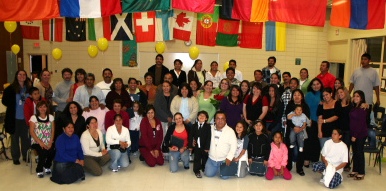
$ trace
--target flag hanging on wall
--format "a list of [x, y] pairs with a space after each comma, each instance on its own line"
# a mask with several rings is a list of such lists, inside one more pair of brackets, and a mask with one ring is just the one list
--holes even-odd
[[330, 25], [334, 26], [357, 29], [383, 29], [385, 21], [385, 0], [373, 0], [369, 1], [359, 0], [343, 1], [337, 0], [333, 0], [330, 21]]
[[130, 12], [128, 13], [137, 12], [143, 12], [157, 10], [169, 10], [170, 8], [170, 0], [122, 0], [122, 6], [123, 12]]
[[48, 0], [38, 0], [40, 1], [34, 0], [2, 0], [0, 3], [0, 21], [17, 21], [40, 20], [46, 20], [51, 18], [55, 18], [59, 17], [59, 10], [58, 1]]
[[240, 42], [239, 46], [243, 48], [248, 48], [261, 49], [262, 47], [262, 41], [263, 27], [263, 23], [261, 22], [252, 22], [242, 21], [241, 27]]
[[157, 41], [166, 41], [173, 40], [173, 10], [169, 10], [165, 11], [156, 11], [156, 34], [155, 39]]
[[135, 27], [136, 41], [139, 42], [154, 42], [155, 40], [155, 11], [150, 11], [148, 12], [143, 12], [133, 13]]
[[60, 14], [62, 17], [81, 18], [99, 18], [103, 16], [108, 16], [121, 13], [122, 12], [121, 7], [120, 0], [64, 0], [60, 1]]
[[269, 0], [222, 0], [221, 17], [220, 15], [221, 18], [230, 19], [234, 19], [253, 22], [264, 22], [268, 20]]
[[215, 0], [173, 0], [172, 2], [172, 6], [174, 9], [178, 9], [195, 12], [200, 13], [213, 13], [215, 4]]
[[122, 66], [132, 67], [136, 67], [138, 66], [137, 57], [137, 43], [134, 37], [134, 40], [128, 41], [122, 41]]
[[178, 10], [174, 10], [173, 23], [174, 26], [173, 31], [173, 37], [176, 39], [187, 41], [189, 41], [193, 24], [192, 25], [194, 18], [194, 13], [192, 12]]
[[111, 40], [134, 40], [132, 31], [133, 27], [132, 20], [132, 14], [130, 13], [124, 13], [120, 14], [114, 15], [110, 17], [111, 27]]
[[88, 40], [90, 40], [94, 41], [99, 39], [100, 38], [106, 38], [107, 40], [111, 40], [111, 34], [110, 17], [104, 17], [100, 18], [91, 18], [87, 20], [88, 26], [87, 30], [88, 32]]
[[240, 21], [238, 20], [227, 20], [219, 18], [218, 27], [216, 39], [216, 44], [222, 46], [227, 46], [231, 47], [236, 46], [238, 45], [239, 29]]
[[265, 23], [266, 31], [266, 51], [285, 51], [286, 49], [286, 23], [276, 22], [267, 22]]
[[312, 26], [318, 26], [323, 27], [325, 22], [326, 16], [326, 0], [276, 0], [274, 1], [270, 1], [269, 6], [269, 10], [268, 15], [270, 21], [283, 22], [288, 23], [305, 25]]
[[215, 46], [216, 44], [216, 38], [217, 24], [219, 17], [219, 8], [220, 7], [216, 6], [213, 14], [205, 14], [201, 13], [197, 14], [197, 21], [196, 40], [196, 44], [200, 45]]
[[69, 41], [86, 41], [86, 19], [74, 18], [65, 18], [66, 30], [66, 40]]
[[22, 33], [22, 35], [24, 39], [28, 39], [39, 40], [39, 37], [40, 27], [42, 24], [42, 22], [40, 21], [22, 21], [20, 22]]
[[63, 40], [63, 28], [64, 22], [62, 18], [58, 18], [54, 19], [44, 20], [42, 22], [43, 34], [43, 38], [45, 41], [49, 41], [62, 42]]

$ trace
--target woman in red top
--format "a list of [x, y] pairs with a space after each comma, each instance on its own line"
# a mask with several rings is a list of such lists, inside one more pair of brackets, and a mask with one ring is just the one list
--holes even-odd
[[76, 89], [80, 86], [84, 85], [86, 77], [87, 74], [85, 70], [81, 68], [80, 68], [75, 71], [75, 82], [70, 88], [69, 98], [71, 98], [71, 100], [72, 100], [75, 94]]
[[122, 100], [118, 99], [115, 99], [113, 102], [113, 110], [108, 111], [105, 116], [105, 130], [107, 130], [110, 126], [114, 125], [114, 117], [116, 114], [120, 114], [122, 116], [123, 124], [121, 124], [125, 127], [129, 129], [130, 123], [130, 117], [128, 113], [124, 110], [122, 110]]
[[269, 104], [267, 97], [263, 96], [262, 93], [262, 89], [261, 84], [257, 83], [255, 83], [252, 87], [252, 91], [250, 95], [247, 95], [244, 101], [243, 108], [243, 115], [246, 122], [250, 125], [256, 120], [263, 120], [267, 113]]
[[[164, 150], [167, 149], [169, 150], [169, 159], [170, 171], [173, 173], [177, 171], [178, 169], [178, 162], [180, 157], [183, 162], [184, 166], [185, 169], [189, 169], [189, 160], [190, 150], [187, 149], [188, 144], [189, 130], [188, 126], [185, 125], [183, 117], [181, 113], [178, 112], [174, 114], [174, 118], [175, 124], [174, 124], [168, 128], [163, 145]], [[171, 140], [175, 138], [178, 138], [183, 140], [184, 141], [183, 146], [179, 148], [177, 145], [173, 145], [172, 141]]]
[[155, 110], [153, 105], [147, 105], [146, 112], [146, 117], [143, 118], [141, 122], [140, 127], [141, 136], [139, 141], [140, 149], [140, 160], [145, 161], [150, 167], [154, 167], [156, 164], [160, 165], [164, 165], [164, 160], [163, 155], [161, 151], [161, 146], [163, 138], [163, 133], [162, 126], [160, 120], [155, 118]]

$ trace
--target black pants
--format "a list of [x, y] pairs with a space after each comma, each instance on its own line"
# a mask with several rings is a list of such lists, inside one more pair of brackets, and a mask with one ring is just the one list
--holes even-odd
[[304, 160], [309, 160], [307, 161], [315, 162], [319, 161], [321, 148], [320, 149], [320, 144], [318, 136], [318, 128], [317, 123], [316, 121], [312, 121], [312, 123], [311, 127], [307, 127], [306, 129], [308, 136], [304, 143]]
[[54, 161], [52, 176], [50, 179], [52, 181], [59, 184], [70, 184], [80, 179], [85, 178], [85, 176], [84, 171], [82, 166], [78, 164], [73, 162], [61, 163]]
[[349, 130], [345, 130], [341, 132], [343, 133], [343, 137], [342, 135], [342, 141], [347, 145], [348, 151], [348, 162], [346, 166], [346, 167], [350, 167], [351, 163], [350, 165], [350, 153], [351, 139], [350, 132]]
[[27, 125], [25, 120], [23, 118], [22, 120], [16, 119], [15, 122], [15, 130], [14, 134], [11, 134], [11, 153], [13, 160], [19, 160], [20, 158], [20, 146], [19, 142], [21, 142], [21, 154], [23, 159], [25, 161], [27, 152], [30, 147], [30, 139], [28, 138], [28, 134], [29, 128]]
[[36, 168], [36, 172], [43, 172], [43, 167], [46, 168], [50, 168], [55, 155], [54, 147], [52, 147], [48, 150], [41, 148], [39, 144], [34, 144], [30, 146], [38, 153], [39, 158], [38, 163]]
[[199, 173], [201, 169], [203, 172], [205, 169], [205, 165], [208, 159], [208, 152], [205, 152], [204, 149], [195, 147], [194, 150], [194, 154], [193, 171], [195, 173]]
[[140, 131], [134, 131], [130, 130], [129, 133], [130, 131], [131, 147], [131, 152], [133, 153], [138, 151], [139, 147], [139, 141]]
[[365, 174], [365, 163], [364, 150], [363, 152], [364, 146], [365, 138], [359, 139], [357, 138], [355, 142], [352, 142], [353, 156], [353, 172], [357, 172], [360, 174]]

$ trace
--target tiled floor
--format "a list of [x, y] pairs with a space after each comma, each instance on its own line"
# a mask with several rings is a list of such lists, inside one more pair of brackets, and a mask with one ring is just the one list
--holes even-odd
[[[104, 173], [101, 177], [96, 177], [86, 174], [86, 180], [69, 185], [58, 185], [50, 181], [48, 176], [41, 179], [37, 178], [35, 173], [29, 174], [29, 167], [24, 164], [17, 166], [13, 165], [11, 161], [5, 161], [2, 155], [0, 157], [0, 190], [23, 190], [43, 190], [47, 191], [51, 190], [70, 191], [80, 190], [84, 191], [115, 190], [121, 190], [138, 191], [143, 190], [147, 191], [162, 190], [174, 191], [181, 190], [192, 190], [197, 191], [204, 190], [213, 191], [217, 190], [221, 191], [276, 190], [300, 191], [305, 190], [309, 191], [326, 190], [324, 186], [319, 183], [320, 174], [314, 173], [309, 169], [305, 168], [306, 176], [302, 177], [294, 173], [292, 180], [288, 181], [278, 178], [268, 181], [264, 178], [247, 175], [245, 178], [231, 178], [227, 180], [223, 180], [217, 177], [211, 178], [204, 177], [201, 179], [197, 179], [191, 170], [184, 170], [181, 163], [178, 173], [170, 173], [167, 162], [162, 166], [158, 166], [151, 168], [147, 166], [137, 158], [132, 158], [133, 162], [129, 167], [116, 173], [109, 171], [105, 165], [104, 169]], [[347, 173], [344, 173], [344, 182], [335, 190], [385, 190], [386, 184], [386, 162], [383, 163], [383, 168], [384, 173], [380, 175], [377, 167], [368, 166], [366, 161], [366, 176], [364, 180], [358, 181], [346, 178]], [[36, 165], [34, 162], [33, 173]], [[365, 159], [368, 160], [367, 154]]]

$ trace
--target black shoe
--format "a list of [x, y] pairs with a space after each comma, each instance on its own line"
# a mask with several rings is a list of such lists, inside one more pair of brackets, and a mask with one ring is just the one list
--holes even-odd
[[296, 172], [301, 176], [305, 176], [305, 175], [304, 171], [299, 171], [301, 172]]
[[188, 166], [184, 166], [184, 169], [187, 170], [191, 167]]
[[311, 166], [309, 165], [304, 165], [305, 168], [309, 168]]
[[81, 181], [84, 181], [85, 180], [85, 176], [81, 178]]
[[13, 164], [16, 165], [20, 165], [20, 161], [18, 160], [13, 160]]
[[139, 155], [139, 160], [141, 161], [145, 161], [144, 157], [141, 155]]
[[202, 178], [202, 176], [200, 172], [196, 173], [195, 174], [196, 178]]

